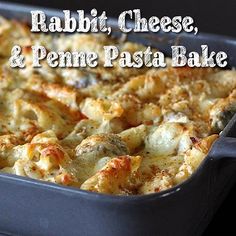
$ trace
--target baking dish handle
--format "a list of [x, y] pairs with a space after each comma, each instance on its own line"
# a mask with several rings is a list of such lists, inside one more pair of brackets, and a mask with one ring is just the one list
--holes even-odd
[[230, 137], [220, 137], [213, 145], [213, 146], [209, 154], [210, 154], [211, 157], [215, 159], [223, 159], [227, 158], [228, 159], [235, 160], [236, 162], [236, 138]]

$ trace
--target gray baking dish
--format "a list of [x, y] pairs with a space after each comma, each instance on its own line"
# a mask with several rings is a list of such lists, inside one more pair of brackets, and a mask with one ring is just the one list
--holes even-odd
[[[112, 196], [83, 191], [72, 187], [66, 187], [22, 177], [0, 173], [0, 232], [9, 235], [31, 235], [68, 236], [79, 235], [124, 236], [159, 235], [163, 236], [174, 235], [188, 236], [193, 235], [201, 235], [217, 209], [234, 183], [236, 178], [236, 116], [234, 116], [221, 134], [219, 139], [215, 142], [208, 155], [194, 174], [188, 180], [181, 184], [165, 191], [148, 195], [134, 196]], [[170, 45], [177, 42], [191, 50], [198, 50], [201, 44], [208, 44], [211, 50], [224, 51], [229, 55], [229, 67], [236, 67], [236, 42], [233, 38], [207, 34], [200, 34], [196, 36], [189, 34], [182, 34], [178, 36], [171, 34], [135, 34], [129, 33], [128, 39], [158, 48], [169, 55]], [[30, 10], [40, 8], [0, 2], [0, 15], [22, 21], [30, 22]], [[43, 9], [48, 16], [61, 16], [60, 11]], [[109, 21], [110, 25], [117, 29], [115, 19]], [[114, 33], [119, 35], [118, 31]]]

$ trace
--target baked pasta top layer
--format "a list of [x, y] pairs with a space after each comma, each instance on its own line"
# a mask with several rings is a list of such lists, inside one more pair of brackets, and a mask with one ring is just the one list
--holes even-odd
[[[145, 49], [144, 46], [129, 42], [120, 42], [102, 35], [86, 35], [80, 34], [52, 37], [50, 35], [32, 34], [26, 25], [1, 18], [0, 23], [0, 171], [70, 186], [74, 186], [86, 190], [109, 194], [127, 195], [136, 194], [145, 194], [162, 191], [186, 180], [197, 168], [208, 152], [210, 147], [236, 110], [236, 72], [232, 70], [176, 68], [168, 67], [164, 69], [123, 69], [116, 65], [111, 69], [99, 67], [92, 69], [50, 68], [45, 62], [41, 68], [33, 69], [29, 47], [39, 44], [45, 46], [48, 50], [63, 51], [96, 51], [102, 61], [103, 45], [115, 44], [122, 50], [131, 52]], [[19, 70], [10, 68], [8, 64], [11, 48], [17, 44], [22, 46], [27, 65], [24, 69]]]

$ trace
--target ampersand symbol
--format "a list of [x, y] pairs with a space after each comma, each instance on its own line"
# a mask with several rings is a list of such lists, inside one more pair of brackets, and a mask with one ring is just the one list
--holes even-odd
[[21, 47], [17, 45], [13, 47], [11, 51], [11, 56], [9, 60], [10, 64], [11, 67], [14, 68], [16, 67], [23, 68], [25, 67], [25, 59], [23, 55], [21, 55]]

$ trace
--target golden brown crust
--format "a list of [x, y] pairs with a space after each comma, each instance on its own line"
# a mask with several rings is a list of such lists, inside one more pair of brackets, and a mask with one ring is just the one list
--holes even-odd
[[[132, 52], [146, 48], [141, 45], [129, 42], [120, 42], [100, 34], [94, 35], [87, 35], [79, 34], [54, 37], [50, 35], [32, 34], [27, 26], [21, 23], [0, 19], [0, 171], [71, 186], [79, 187], [83, 189], [102, 193], [127, 195], [132, 194], [145, 194], [162, 191], [186, 180], [198, 167], [207, 154], [211, 146], [236, 110], [236, 72], [232, 70], [224, 71], [208, 68], [174, 68], [168, 67], [164, 69], [126, 69], [119, 67], [116, 61], [114, 68], [110, 69], [99, 66], [93, 69], [51, 68], [43, 61], [42, 68], [32, 68], [31, 52], [30, 47], [36, 44], [45, 46], [49, 50], [61, 50], [96, 51], [99, 55], [99, 60], [103, 61], [103, 46], [110, 44], [118, 45], [120, 50]], [[11, 47], [16, 44], [21, 45], [26, 56], [26, 68], [19, 70], [10, 68], [7, 62], [10, 55]]]

